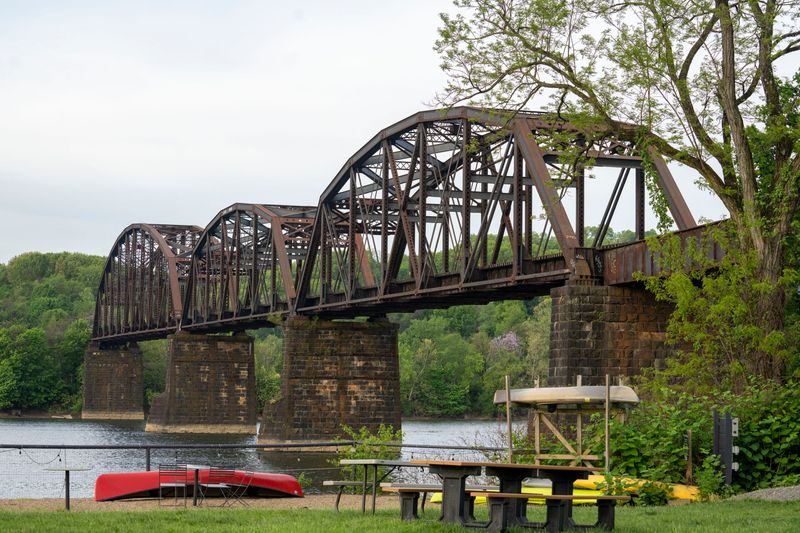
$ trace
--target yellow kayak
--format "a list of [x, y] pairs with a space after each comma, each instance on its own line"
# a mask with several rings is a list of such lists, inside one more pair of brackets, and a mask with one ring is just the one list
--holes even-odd
[[[574, 500], [573, 504], [595, 504], [596, 500], [590, 497], [603, 494], [603, 491], [596, 489], [597, 485], [606, 481], [602, 475], [590, 475], [586, 480], [575, 480], [573, 492], [576, 495], [586, 495], [587, 499]], [[699, 495], [699, 491], [697, 487], [680, 484], [670, 484], [671, 490], [669, 497], [672, 499], [684, 499], [692, 501], [696, 501]], [[623, 478], [623, 482], [631, 486], [626, 490], [629, 492], [636, 492], [636, 489], [648, 481], [631, 478]], [[523, 487], [522, 492], [547, 495], [551, 495], [551, 488], [547, 487]], [[430, 502], [435, 503], [441, 503], [442, 493], [434, 493], [431, 497]], [[544, 505], [544, 499], [532, 497], [527, 502], [531, 504]], [[487, 499], [480, 497], [475, 499], [475, 504], [485, 504]]]
[[[576, 487], [573, 491], [575, 495], [586, 495], [587, 499], [574, 500], [573, 504], [595, 504], [596, 500], [592, 499], [591, 496], [601, 495], [603, 492], [595, 489], [579, 488]], [[522, 493], [531, 493], [543, 495], [551, 495], [551, 487], [522, 487]], [[430, 503], [441, 503], [442, 493], [433, 493], [430, 499]], [[528, 501], [529, 504], [545, 505], [544, 499], [532, 497]], [[475, 499], [475, 504], [485, 504], [487, 499], [483, 497], [479, 497]]]
[[[670, 499], [684, 499], [692, 501], [697, 501], [699, 494], [699, 489], [695, 486], [691, 486], [680, 484], [669, 484], [671, 488]], [[599, 483], [604, 483], [604, 477], [600, 475], [590, 475], [586, 480], [575, 480], [574, 485], [575, 489], [581, 488], [584, 489], [595, 489]], [[648, 481], [632, 478], [622, 478], [623, 483], [632, 486], [626, 491], [631, 492], [635, 492], [637, 487], [638, 488]]]

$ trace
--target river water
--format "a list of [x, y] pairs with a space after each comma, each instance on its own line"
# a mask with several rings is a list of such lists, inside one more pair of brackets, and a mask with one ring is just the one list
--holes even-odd
[[[112, 450], [24, 450], [0, 447], [0, 498], [52, 498], [63, 497], [64, 490], [63, 473], [47, 468], [63, 468], [65, 464], [77, 470], [71, 472], [70, 494], [75, 497], [92, 497], [96, 477], [104, 472], [145, 471], [145, 450], [116, 449]], [[53, 419], [0, 419], [0, 444], [95, 445], [177, 445], [220, 444], [247, 445], [256, 443], [256, 435], [248, 436], [145, 433], [144, 422], [108, 422]], [[303, 472], [316, 488], [325, 479], [336, 479], [341, 475], [330, 463], [335, 454], [284, 452], [263, 452], [250, 449], [226, 449], [220, 450], [181, 449], [177, 450], [152, 450], [150, 467], [155, 470], [160, 462], [175, 462], [210, 465], [268, 472], [284, 472], [296, 476]], [[408, 445], [468, 446], [504, 447], [505, 422], [493, 420], [404, 420], [403, 424], [404, 444], [401, 454], [403, 458], [428, 457], [455, 459], [480, 459], [481, 455], [476, 451], [454, 449], [446, 450], [413, 447]], [[515, 423], [515, 430], [521, 429], [523, 423]]]

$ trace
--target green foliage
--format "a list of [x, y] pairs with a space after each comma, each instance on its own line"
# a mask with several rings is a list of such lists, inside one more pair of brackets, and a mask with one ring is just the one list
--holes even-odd
[[282, 353], [282, 339], [274, 329], [269, 329], [256, 340], [254, 345], [256, 376], [256, 386], [257, 408], [259, 413], [263, 411], [265, 404], [279, 396], [281, 391]]
[[365, 427], [356, 430], [346, 425], [342, 425], [342, 430], [348, 439], [357, 442], [353, 445], [339, 450], [339, 459], [366, 459], [370, 458], [383, 459], [390, 459], [396, 457], [399, 452], [399, 447], [389, 447], [388, 444], [396, 443], [401, 443], [403, 439], [403, 434], [401, 430], [395, 431], [391, 425], [387, 425], [381, 424], [376, 432], [372, 433]]
[[0, 408], [41, 408], [47, 406], [59, 397], [62, 385], [59, 381], [56, 369], [44, 331], [38, 328], [26, 329], [20, 326], [0, 329]]
[[666, 505], [670, 497], [672, 489], [669, 485], [661, 482], [651, 480], [647, 480], [636, 489], [637, 499], [635, 503], [646, 506], [661, 506]]
[[304, 492], [311, 488], [313, 484], [312, 480], [307, 476], [305, 472], [301, 472], [296, 478], [301, 488]]
[[[711, 423], [711, 411], [694, 397], [665, 389], [660, 391], [659, 401], [644, 401], [631, 412], [625, 421], [614, 419], [610, 420], [612, 463], [613, 473], [639, 478], [645, 478], [656, 473], [658, 482], [682, 482], [686, 468], [687, 444], [685, 438], [688, 429], [692, 429], [695, 449], [701, 446], [710, 447]], [[604, 450], [602, 431], [603, 425], [596, 417], [589, 430], [589, 447], [594, 450]]]
[[[678, 355], [668, 361], [667, 371], [658, 374], [664, 384], [683, 386], [686, 390], [704, 392], [717, 388], [740, 390], [758, 377], [779, 378], [783, 368], [796, 357], [796, 338], [792, 330], [776, 329], [763, 321], [761, 301], [776, 290], [784, 291], [797, 285], [797, 272], [787, 269], [783, 278], [776, 284], [759, 278], [757, 256], [753, 250], [744, 251], [739, 247], [734, 226], [730, 223], [722, 223], [709, 229], [708, 235], [700, 242], [689, 241], [683, 248], [677, 237], [650, 239], [649, 244], [659, 258], [668, 275], [644, 278], [646, 286], [660, 300], [672, 303], [676, 307], [668, 323], [667, 340], [678, 348]], [[716, 242], [725, 252], [721, 261], [711, 260], [709, 251], [710, 242]]]
[[[717, 391], [710, 395], [695, 395], [663, 388], [655, 390], [652, 384], [645, 392], [650, 398], [631, 411], [626, 421], [612, 420], [610, 424], [611, 436], [612, 467], [615, 474], [669, 483], [683, 483], [686, 469], [688, 448], [685, 437], [690, 428], [693, 436], [693, 464], [701, 465], [697, 475], [709, 493], [718, 493], [711, 470], [714, 462], [708, 459], [713, 440], [713, 410], [728, 411], [740, 419], [739, 437], [734, 440], [741, 452], [736, 458], [741, 468], [734, 474], [733, 485], [735, 490], [751, 490], [781, 484], [800, 475], [800, 383], [792, 382], [784, 386], [778, 386], [773, 383], [750, 385], [737, 394]], [[602, 453], [603, 445], [600, 428], [589, 436], [590, 447]], [[602, 424], [592, 424], [596, 428]]]
[[481, 357], [459, 334], [447, 332], [447, 322], [441, 315], [427, 319], [414, 321], [407, 330], [400, 334], [398, 346], [400, 355], [401, 389], [404, 411], [414, 414], [425, 414], [437, 416], [459, 416], [465, 413], [469, 404], [469, 394], [472, 382], [481, 369]]
[[603, 474], [603, 481], [595, 484], [596, 490], [600, 490], [604, 492], [602, 494], [619, 496], [630, 493], [638, 484], [624, 477], [615, 476], [609, 472]]
[[699, 497], [701, 501], [709, 501], [713, 496], [721, 494], [725, 485], [721, 461], [719, 456], [712, 454], [708, 454], [703, 460], [701, 465], [694, 474], [694, 479], [699, 491]]
[[[397, 444], [403, 442], [403, 434], [401, 430], [395, 431], [391, 425], [381, 424], [375, 433], [371, 433], [367, 428], [362, 426], [358, 431], [346, 425], [341, 426], [348, 440], [355, 441], [353, 445], [339, 448], [336, 458], [330, 460], [330, 465], [339, 466], [339, 461], [343, 459], [396, 459], [400, 452], [400, 447], [388, 445], [393, 443]], [[343, 479], [347, 479], [352, 473], [352, 467], [346, 465], [341, 467]], [[379, 468], [377, 473], [379, 480], [387, 474], [387, 468]], [[371, 467], [367, 471], [368, 484], [373, 478], [374, 472]]]
[[90, 321], [94, 306], [95, 292], [104, 263], [104, 258], [71, 253], [40, 253], [32, 252], [15, 257], [6, 265], [0, 265], [0, 408], [40, 409], [58, 405], [73, 411], [81, 404], [82, 370], [83, 357], [90, 337]]
[[391, 319], [400, 325], [399, 345], [402, 407], [404, 415], [431, 416], [461, 416], [467, 414], [492, 414], [495, 410], [492, 400], [495, 391], [504, 385], [504, 376], [509, 375], [513, 386], [530, 386], [534, 378], [547, 375], [550, 321], [550, 298], [528, 301], [500, 301], [481, 306], [457, 306], [447, 309], [417, 312], [412, 315], [392, 315]]
[[55, 349], [56, 359], [59, 367], [58, 372], [63, 381], [65, 392], [69, 395], [81, 394], [82, 374], [80, 370], [88, 343], [91, 337], [91, 331], [88, 321], [79, 318], [68, 325], [61, 338], [57, 343]]
[[159, 394], [165, 390], [167, 359], [167, 341], [163, 339], [159, 340], [155, 340], [142, 342], [138, 343], [142, 353], [143, 375], [143, 388], [144, 392], [145, 408], [149, 410], [152, 403]]

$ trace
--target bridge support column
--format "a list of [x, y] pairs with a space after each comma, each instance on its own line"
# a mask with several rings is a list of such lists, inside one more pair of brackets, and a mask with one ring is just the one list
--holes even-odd
[[259, 436], [259, 443], [309, 443], [329, 441], [337, 437], [345, 437], [341, 426], [346, 425], [356, 429], [364, 427], [375, 433], [380, 424], [392, 425], [395, 430], [400, 430], [401, 422], [397, 326], [384, 319], [365, 322], [312, 320], [302, 317], [291, 317], [283, 327], [284, 335], [283, 351], [284, 357], [281, 397], [265, 406]]
[[181, 433], [255, 433], [257, 417], [255, 387], [255, 372], [252, 337], [240, 333], [232, 336], [203, 335], [179, 332], [169, 337], [166, 390], [155, 399], [151, 408], [145, 431]]
[[101, 348], [96, 344], [91, 344], [87, 349], [84, 360], [84, 375], [82, 419], [119, 419], [144, 420], [143, 401], [143, 384], [142, 379], [143, 371], [141, 351], [136, 343], [132, 343], [127, 346], [107, 348]]
[[620, 287], [576, 284], [568, 284], [551, 291], [552, 305], [550, 351], [549, 386], [574, 386], [577, 375], [581, 375], [583, 385], [602, 385], [607, 373], [614, 379], [620, 376], [632, 376], [649, 367], [662, 368], [671, 351], [665, 344], [665, 331], [672, 308], [669, 304], [656, 301], [654, 296], [642, 287]]

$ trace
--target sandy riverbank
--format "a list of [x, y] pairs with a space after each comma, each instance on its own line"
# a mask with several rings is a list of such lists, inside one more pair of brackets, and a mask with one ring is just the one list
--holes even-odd
[[[250, 508], [279, 509], [299, 509], [306, 508], [334, 510], [335, 494], [315, 494], [300, 498], [268, 498], [248, 499], [247, 503]], [[169, 507], [160, 507], [157, 499], [146, 499], [105, 502], [97, 502], [92, 499], [80, 498], [71, 498], [71, 510], [81, 512], [132, 511], [149, 511], [163, 509], [169, 510]], [[0, 511], [51, 511], [64, 509], [64, 499], [0, 499]], [[384, 495], [377, 498], [376, 507], [383, 509], [399, 509], [399, 498], [394, 495]], [[349, 495], [343, 495], [340, 505], [340, 509], [361, 510], [361, 496]], [[192, 508], [191, 499], [187, 499], [187, 510], [199, 510], [205, 507]], [[221, 499], [209, 500], [209, 506], [219, 506]], [[371, 506], [371, 497], [367, 498], [367, 506]], [[243, 507], [236, 505], [234, 509]]]

